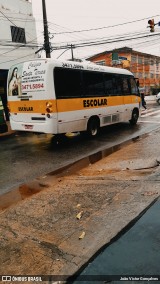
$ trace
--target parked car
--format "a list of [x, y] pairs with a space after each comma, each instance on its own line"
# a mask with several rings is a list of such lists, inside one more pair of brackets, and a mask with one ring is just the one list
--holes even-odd
[[160, 105], [160, 91], [156, 96], [156, 100], [159, 105]]
[[0, 133], [4, 133], [8, 131], [8, 127], [6, 121], [3, 107], [1, 99], [1, 96], [0, 99]]

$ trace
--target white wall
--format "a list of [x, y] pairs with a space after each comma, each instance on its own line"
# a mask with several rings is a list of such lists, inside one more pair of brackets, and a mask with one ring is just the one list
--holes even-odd
[[[29, 59], [36, 58], [35, 51], [39, 48], [34, 45], [37, 45], [36, 27], [35, 20], [32, 14], [32, 5], [31, 1], [25, 0], [0, 0], [0, 12], [1, 10], [0, 17], [0, 69], [7, 69], [15, 63]], [[15, 26], [25, 29], [26, 40], [26, 44], [12, 42], [11, 31], [10, 26]], [[32, 44], [32, 47], [27, 46]], [[19, 47], [22, 46], [24, 47]]]

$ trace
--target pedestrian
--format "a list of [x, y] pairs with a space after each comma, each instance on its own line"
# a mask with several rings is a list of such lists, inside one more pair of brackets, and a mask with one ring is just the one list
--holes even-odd
[[146, 105], [145, 96], [144, 92], [141, 92], [141, 99], [142, 105], [145, 110], [147, 109]]

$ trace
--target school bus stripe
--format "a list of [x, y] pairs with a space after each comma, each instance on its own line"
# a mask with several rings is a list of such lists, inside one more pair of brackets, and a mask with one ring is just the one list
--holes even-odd
[[140, 98], [132, 95], [133, 96], [116, 96], [106, 97], [78, 98], [68, 99], [46, 100], [40, 100], [18, 101], [9, 101], [8, 104], [9, 109], [11, 113], [47, 113], [47, 108], [46, 104], [49, 102], [52, 106], [50, 106], [51, 112], [54, 113], [58, 111], [59, 112], [65, 112], [70, 111], [83, 110], [97, 108], [101, 108], [101, 107], [105, 108], [109, 106], [113, 106], [120, 105], [136, 103], [140, 102]]
[[9, 101], [8, 103], [9, 111], [12, 113], [47, 113], [47, 108], [46, 104], [49, 103], [51, 105], [50, 108], [52, 111], [50, 112], [56, 112], [56, 100], [51, 100], [47, 99], [49, 100], [41, 100], [17, 101]]

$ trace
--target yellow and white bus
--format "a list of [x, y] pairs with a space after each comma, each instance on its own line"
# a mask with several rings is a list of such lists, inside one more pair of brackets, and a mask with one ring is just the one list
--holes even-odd
[[61, 61], [50, 59], [40, 59], [20, 63], [11, 67], [8, 76], [8, 104], [10, 116], [11, 129], [19, 131], [30, 131], [40, 133], [61, 134], [69, 132], [80, 132], [87, 131], [90, 136], [97, 136], [100, 127], [112, 124], [129, 121], [132, 125], [136, 124], [139, 116], [140, 98], [138, 88], [133, 74], [129, 71], [124, 69], [101, 66], [91, 63], [82, 63], [70, 61]]

